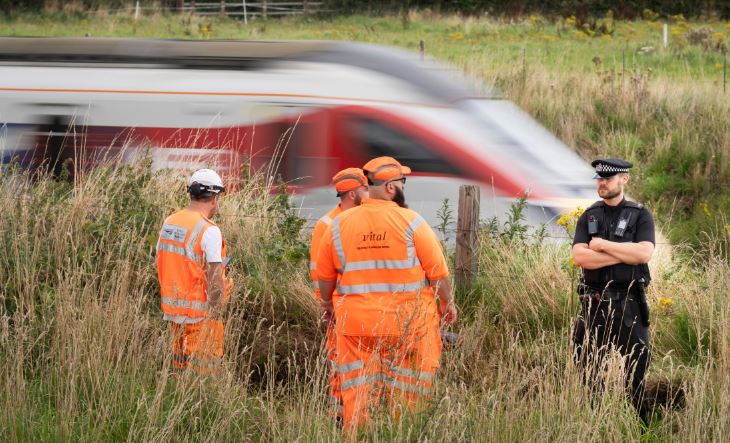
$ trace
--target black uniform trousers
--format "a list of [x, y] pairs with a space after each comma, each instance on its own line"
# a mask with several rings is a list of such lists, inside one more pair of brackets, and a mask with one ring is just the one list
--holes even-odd
[[641, 419], [647, 422], [646, 410], [644, 404], [644, 379], [650, 359], [649, 328], [642, 324], [637, 301], [639, 296], [632, 291], [627, 295], [609, 298], [606, 293], [601, 297], [583, 297], [581, 313], [575, 326], [573, 335], [574, 359], [577, 365], [584, 369], [585, 379], [595, 389], [601, 389], [602, 383], [594, 384], [592, 380], [601, 380], [606, 356], [610, 349], [616, 349], [625, 359], [625, 383], [634, 407]]

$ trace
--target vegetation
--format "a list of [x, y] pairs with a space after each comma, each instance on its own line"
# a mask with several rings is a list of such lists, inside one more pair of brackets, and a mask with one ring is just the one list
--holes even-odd
[[[344, 13], [349, 14], [353, 12], [375, 14], [404, 12], [410, 9], [422, 9], [431, 10], [441, 13], [456, 13], [477, 15], [488, 14], [511, 17], [533, 13], [567, 16], [573, 14], [586, 18], [591, 15], [601, 15], [610, 10], [615, 11], [621, 19], [634, 19], [646, 14], [658, 16], [684, 14], [690, 17], [720, 15], [726, 17], [730, 16], [730, 7], [726, 2], [714, 0], [701, 1], [641, 0], [529, 0], [511, 1], [489, 0], [383, 0], [379, 1], [367, 0], [324, 0], [324, 9], [330, 14]], [[70, 1], [48, 0], [0, 0], [0, 11], [12, 12], [20, 9], [33, 11], [42, 10], [64, 10], [78, 12], [130, 8], [134, 2], [127, 0], [76, 0]], [[175, 11], [183, 6], [183, 0], [141, 0], [137, 2], [143, 7], [158, 10]]]
[[[479, 276], [471, 292], [459, 294], [462, 343], [445, 354], [435, 394], [425, 412], [396, 423], [380, 416], [365, 437], [371, 441], [461, 440], [494, 441], [573, 440], [588, 441], [714, 441], [730, 434], [730, 308], [726, 302], [730, 273], [728, 260], [730, 167], [729, 108], [718, 67], [730, 28], [726, 23], [672, 19], [670, 48], [660, 48], [659, 21], [619, 22], [591, 34], [571, 17], [553, 22], [537, 16], [514, 21], [494, 21], [411, 13], [407, 18], [342, 18], [327, 22], [304, 20], [245, 24], [223, 19], [154, 15], [139, 18], [113, 14], [20, 16], [3, 21], [0, 33], [12, 35], [103, 35], [197, 38], [334, 38], [394, 44], [413, 49], [424, 39], [428, 54], [450, 62], [487, 84], [494, 84], [584, 156], [621, 155], [637, 162], [630, 189], [657, 213], [661, 228], [675, 241], [673, 254], [660, 247], [652, 263], [654, 280], [649, 290], [654, 351], [649, 384], [685, 390], [684, 407], [657, 407], [651, 427], [644, 431], [623, 395], [621, 361], [611, 359], [605, 395], [594, 399], [572, 364], [568, 337], [577, 309], [574, 287], [576, 274], [567, 244], [538, 241], [523, 225], [519, 200], [511, 210], [508, 225], [486, 220], [480, 239]], [[231, 273], [236, 283], [226, 321], [226, 371], [219, 381], [171, 377], [167, 328], [160, 318], [153, 253], [158, 230], [165, 215], [184, 204], [183, 179], [169, 171], [155, 172], [144, 162], [129, 166], [106, 166], [75, 177], [70, 183], [9, 168], [0, 175], [0, 245], [0, 408], [0, 433], [6, 441], [124, 440], [335, 441], [341, 436], [325, 407], [327, 376], [316, 303], [312, 296], [304, 257], [308, 233], [285, 199], [268, 192], [275, 185], [243, 169], [237, 189], [223, 199], [218, 219], [235, 262]], [[445, 221], [453, 216], [447, 202], [440, 213]], [[560, 220], [570, 230], [577, 212]]]
[[[171, 375], [168, 331], [160, 318], [153, 256], [155, 236], [165, 215], [184, 204], [183, 178], [170, 173], [153, 173], [146, 162], [131, 166], [101, 168], [76, 178], [72, 184], [43, 177], [32, 179], [18, 170], [5, 171], [0, 186], [14, 190], [1, 196], [0, 237], [5, 251], [0, 257], [0, 407], [7, 412], [0, 419], [0, 433], [9, 441], [116, 440], [209, 440], [246, 441], [338, 440], [340, 434], [326, 411], [326, 367], [317, 307], [310, 290], [305, 259], [298, 253], [299, 245], [285, 228], [295, 217], [278, 196], [263, 192], [272, 185], [257, 177], [243, 179], [238, 190], [223, 198], [218, 218], [237, 263], [231, 273], [236, 282], [226, 322], [227, 367], [221, 380], [197, 380], [190, 374], [178, 379]], [[447, 352], [433, 401], [425, 412], [396, 424], [382, 416], [366, 435], [371, 441], [454, 440], [524, 441], [536, 439], [621, 441], [640, 438], [643, 431], [622, 394], [620, 360], [610, 364], [607, 395], [594, 400], [572, 364], [568, 337], [577, 306], [572, 289], [576, 270], [569, 262], [569, 245], [531, 242], [517, 222], [496, 235], [486, 230], [480, 238], [480, 276], [472, 292], [460, 295], [462, 344]], [[685, 262], [658, 257], [650, 297], [653, 309], [654, 357], [650, 378], [652, 383], [669, 380], [673, 388], [687, 391], [684, 410], [656, 408], [657, 419], [649, 431], [648, 440], [715, 440], [727, 435], [730, 357], [730, 309], [724, 301], [730, 280], [730, 265], [716, 257], [697, 257], [705, 272], [699, 273]]]

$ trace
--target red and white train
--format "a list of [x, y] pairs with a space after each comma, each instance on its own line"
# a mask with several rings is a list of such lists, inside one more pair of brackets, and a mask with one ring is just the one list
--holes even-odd
[[517, 196], [529, 189], [528, 222], [536, 224], [553, 219], [559, 212], [596, 199], [590, 166], [514, 103], [491, 94], [479, 94], [452, 71], [405, 51], [373, 45], [333, 42], [196, 41], [50, 38], [0, 38], [0, 151], [4, 164], [17, 157], [26, 168], [44, 164], [56, 165], [70, 158], [79, 168], [120, 153], [131, 162], [139, 148], [152, 153], [154, 166], [191, 169], [206, 165], [234, 171], [246, 158], [254, 168], [278, 174], [289, 184], [301, 209], [315, 217], [333, 205], [336, 199], [329, 183], [333, 174], [344, 167], [360, 166], [373, 156], [390, 155], [415, 170], [405, 190], [410, 206], [432, 220], [445, 197], [456, 203], [460, 184], [480, 184], [483, 216], [502, 215]]

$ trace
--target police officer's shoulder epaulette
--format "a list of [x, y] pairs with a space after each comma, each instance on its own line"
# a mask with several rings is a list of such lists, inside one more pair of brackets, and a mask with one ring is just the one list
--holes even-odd
[[589, 210], [600, 207], [605, 206], [605, 202], [603, 200], [599, 200], [595, 202], [590, 206], [585, 210]]
[[625, 206], [641, 210], [642, 208], [643, 210], [643, 205], [640, 203], [635, 202], [627, 200], [625, 202]]

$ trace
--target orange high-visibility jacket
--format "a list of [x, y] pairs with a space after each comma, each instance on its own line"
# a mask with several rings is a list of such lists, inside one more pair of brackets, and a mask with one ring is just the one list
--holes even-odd
[[[201, 242], [204, 231], [216, 224], [196, 211], [184, 209], [170, 215], [164, 222], [157, 245], [157, 268], [161, 294], [161, 306], [163, 313], [172, 316], [179, 316], [191, 318], [208, 317], [207, 281], [207, 275], [204, 255], [201, 246]], [[226, 257], [225, 241], [223, 241], [222, 250], [222, 259]]]
[[317, 272], [317, 259], [320, 243], [327, 229], [331, 224], [333, 219], [343, 211], [338, 205], [318, 220], [315, 224], [310, 245], [310, 262], [309, 264], [310, 274], [315, 290], [315, 295], [318, 301], [321, 301], [320, 289], [319, 291]]
[[402, 335], [410, 329], [438, 325], [438, 317], [433, 289], [429, 283], [449, 276], [447, 264], [440, 244], [435, 234], [423, 218], [414, 211], [400, 207], [394, 202], [364, 198], [361, 206], [343, 212], [333, 220], [322, 241], [317, 261], [317, 269], [319, 280], [334, 281], [339, 277], [336, 287], [341, 300], [334, 305], [337, 332], [345, 335], [370, 336]]

